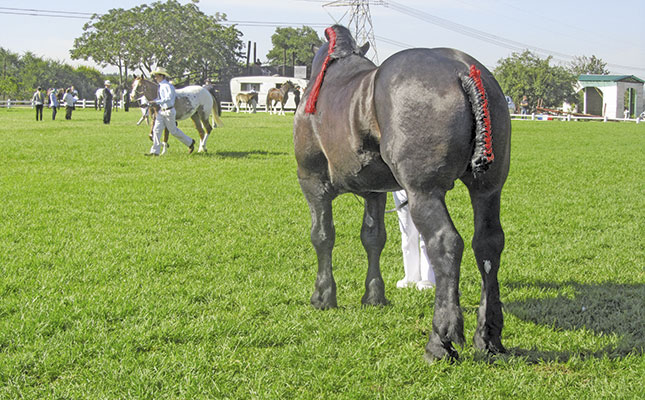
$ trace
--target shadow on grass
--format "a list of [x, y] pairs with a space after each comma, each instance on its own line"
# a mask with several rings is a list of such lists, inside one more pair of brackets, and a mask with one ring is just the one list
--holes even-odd
[[[582, 358], [595, 357], [622, 358], [630, 354], [636, 355], [645, 353], [645, 284], [620, 284], [616, 283], [584, 284], [569, 282], [559, 284], [540, 282], [536, 283], [511, 283], [505, 286], [517, 289], [538, 287], [543, 290], [556, 290], [560, 293], [556, 297], [524, 300], [504, 304], [504, 312], [512, 314], [525, 321], [551, 326], [558, 330], [571, 330], [586, 329], [598, 335], [617, 335], [618, 343], [598, 351], [586, 350], [557, 352], [543, 351], [531, 349], [508, 348], [510, 356], [526, 358], [528, 362], [551, 361], [565, 362], [573, 356]], [[571, 294], [573, 288], [573, 297], [562, 292]]]
[[260, 150], [254, 150], [252, 151], [228, 152], [224, 151], [220, 151], [216, 152], [216, 156], [224, 158], [235, 158], [233, 159], [247, 158], [255, 156], [263, 157], [280, 156], [284, 156], [289, 154], [285, 152], [272, 152]]

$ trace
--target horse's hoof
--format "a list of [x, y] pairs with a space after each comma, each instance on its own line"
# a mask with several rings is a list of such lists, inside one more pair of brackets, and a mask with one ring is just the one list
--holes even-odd
[[451, 342], [442, 343], [437, 337], [431, 334], [430, 339], [425, 347], [425, 353], [424, 357], [427, 362], [431, 363], [438, 360], [446, 359], [451, 362], [459, 360], [458, 352], [453, 347]]

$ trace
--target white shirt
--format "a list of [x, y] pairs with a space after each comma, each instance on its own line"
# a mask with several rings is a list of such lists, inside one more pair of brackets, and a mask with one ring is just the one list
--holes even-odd
[[63, 98], [64, 103], [65, 101], [66, 106], [71, 107], [74, 105], [75, 101], [75, 100], [71, 93], [66, 93]]
[[159, 84], [159, 97], [153, 101], [156, 103], [163, 109], [168, 109], [174, 107], [176, 96], [175, 89], [173, 85], [169, 83], [165, 78]]

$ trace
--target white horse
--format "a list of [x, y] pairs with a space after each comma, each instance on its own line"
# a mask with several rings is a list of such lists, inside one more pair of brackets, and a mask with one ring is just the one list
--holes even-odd
[[[106, 88], [104, 87], [102, 88], [98, 88], [95, 93], [95, 109], [100, 110], [103, 108], [104, 99], [105, 93]], [[109, 89], [107, 90], [110, 90], [113, 95], [113, 99], [112, 105], [113, 109], [116, 109], [118, 102], [114, 100], [115, 99], [114, 92], [113, 90]]]
[[[175, 108], [177, 121], [191, 117], [200, 136], [200, 139], [198, 152], [207, 152], [206, 143], [212, 129], [209, 119], [212, 113], [217, 126], [223, 126], [223, 123], [219, 116], [218, 102], [216, 101], [208, 90], [200, 86], [189, 86], [184, 88], [176, 90]], [[148, 102], [154, 100], [158, 94], [158, 84], [147, 80], [137, 76], [133, 81], [131, 95], [131, 99], [139, 99], [143, 97]], [[168, 135], [164, 134], [164, 153], [167, 146]]]

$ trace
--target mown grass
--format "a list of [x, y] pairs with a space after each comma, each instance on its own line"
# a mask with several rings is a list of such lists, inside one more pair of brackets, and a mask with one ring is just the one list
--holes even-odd
[[[511, 173], [503, 194], [502, 220], [507, 238], [500, 278], [505, 311], [504, 342], [511, 354], [490, 361], [471, 348], [479, 296], [479, 278], [470, 246], [472, 215], [466, 189], [459, 183], [448, 197], [449, 209], [466, 243], [461, 285], [467, 344], [460, 352], [461, 362], [428, 364], [421, 358], [431, 325], [433, 293], [394, 289], [403, 272], [396, 216], [387, 215], [388, 240], [381, 262], [390, 307], [361, 308], [366, 261], [360, 241], [361, 205], [350, 195], [335, 200], [336, 248], [334, 253], [339, 309], [320, 312], [308, 305], [315, 277], [315, 254], [309, 242], [309, 213], [297, 183], [291, 136], [292, 117], [224, 114], [225, 127], [211, 135], [208, 155], [187, 155], [185, 147], [171, 137], [170, 155], [153, 159], [142, 157], [149, 148], [145, 127], [135, 125], [139, 111], [114, 113], [112, 125], [103, 126], [100, 112], [79, 109], [71, 120], [33, 122], [33, 110], [1, 109], [0, 198], [0, 398], [52, 399], [375, 398], [563, 398], [645, 398], [645, 289], [643, 140], [645, 124], [519, 121], [514, 124]], [[191, 137], [197, 135], [187, 122], [179, 124]]]

